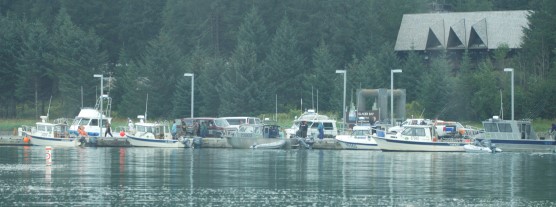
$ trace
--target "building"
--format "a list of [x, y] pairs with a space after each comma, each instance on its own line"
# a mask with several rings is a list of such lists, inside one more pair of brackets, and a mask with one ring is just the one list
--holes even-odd
[[523, 28], [528, 28], [528, 16], [531, 11], [520, 10], [516, 11], [496, 11], [474, 12], [431, 13], [417, 14], [406, 14], [403, 16], [395, 46], [395, 51], [418, 51], [447, 50], [486, 50], [495, 49], [502, 45], [506, 45], [511, 49], [517, 49], [521, 47], [522, 39], [524, 35]]

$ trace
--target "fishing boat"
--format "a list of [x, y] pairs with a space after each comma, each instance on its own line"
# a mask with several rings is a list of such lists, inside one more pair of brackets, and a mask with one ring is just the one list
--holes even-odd
[[277, 124], [262, 123], [264, 124], [243, 124], [239, 126], [239, 130], [235, 133], [231, 134], [226, 137], [228, 143], [234, 148], [242, 149], [255, 148], [277, 149], [282, 148], [286, 145], [286, 141], [283, 139], [281, 139], [279, 134], [280, 128]]
[[[79, 113], [75, 118], [69, 129], [69, 133], [76, 136], [78, 135], [78, 127], [83, 126], [85, 130], [90, 137], [102, 137], [106, 131], [106, 123], [112, 123], [112, 118], [110, 117], [111, 105], [111, 98], [106, 95], [103, 95], [98, 98], [94, 108], [85, 107], [81, 109]], [[100, 106], [103, 102], [107, 102], [106, 107], [101, 113]], [[104, 98], [107, 101], [103, 101]]]
[[32, 128], [30, 132], [26, 132], [26, 136], [31, 137], [30, 142], [33, 145], [47, 146], [60, 147], [75, 147], [80, 145], [81, 143], [77, 137], [70, 137], [70, 134], [68, 132], [68, 125], [62, 122], [57, 121], [53, 123], [48, 123], [48, 116], [40, 116], [41, 122], [36, 122], [36, 127]]
[[362, 126], [354, 126], [350, 134], [346, 135], [337, 135], [335, 139], [341, 145], [343, 149], [347, 149], [370, 150], [380, 150], [376, 142], [372, 137], [372, 132], [373, 130], [371, 126], [366, 125]]
[[147, 147], [170, 148], [181, 148], [190, 147], [189, 140], [184, 138], [173, 139], [169, 128], [168, 123], [148, 123], [144, 121], [144, 116], [140, 115], [138, 117], [140, 121], [134, 125], [135, 129], [133, 133], [129, 133], [126, 135], [128, 141], [132, 146], [137, 147]]
[[539, 137], [533, 128], [530, 120], [505, 120], [501, 119], [497, 116], [494, 117], [482, 122], [485, 131], [474, 136], [478, 141], [488, 140], [492, 143], [501, 148], [507, 152], [554, 152], [556, 149], [556, 140], [552, 137]]
[[447, 136], [440, 137], [436, 134], [435, 125], [406, 125], [403, 131], [399, 132], [396, 134], [388, 134], [383, 131], [378, 131], [373, 136], [379, 148], [383, 151], [411, 151], [434, 152], [464, 152], [463, 146], [471, 141], [471, 140], [462, 136], [446, 137]]
[[331, 119], [327, 116], [316, 113], [315, 110], [309, 109], [299, 117], [296, 117], [291, 127], [285, 130], [286, 134], [286, 138], [293, 138], [300, 137], [299, 127], [304, 120], [308, 127], [307, 137], [311, 137], [315, 138], [318, 134], [318, 128], [319, 123], [323, 123], [324, 129], [324, 138], [336, 138], [338, 130], [337, 129], [335, 120]]

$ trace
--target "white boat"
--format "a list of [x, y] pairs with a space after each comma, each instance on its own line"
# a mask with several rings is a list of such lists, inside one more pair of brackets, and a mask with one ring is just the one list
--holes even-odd
[[488, 140], [492, 143], [501, 148], [507, 152], [554, 152], [556, 149], [556, 140], [552, 137], [538, 137], [531, 124], [531, 121], [525, 120], [502, 120], [497, 116], [496, 116], [483, 122], [484, 132], [474, 136], [475, 139], [479, 141]]
[[380, 150], [376, 142], [372, 137], [372, 130], [371, 126], [354, 126], [350, 135], [337, 135], [335, 139], [341, 145], [343, 149], [347, 149], [370, 150]]
[[498, 153], [503, 151], [499, 148], [498, 148], [493, 144], [489, 146], [483, 146], [485, 145], [478, 143], [474, 143], [476, 144], [467, 144], [463, 146], [465, 151], [467, 152], [476, 153]]
[[239, 130], [237, 132], [226, 137], [228, 143], [234, 148], [242, 149], [255, 148], [268, 148], [276, 149], [285, 147], [286, 141], [280, 138], [279, 133], [280, 129], [278, 125], [272, 124], [244, 124], [239, 126]]
[[321, 115], [317, 113], [313, 110], [309, 110], [304, 113], [299, 117], [295, 119], [291, 127], [285, 130], [286, 134], [286, 138], [294, 138], [299, 136], [299, 127], [302, 122], [306, 121], [308, 128], [307, 137], [317, 138], [318, 132], [318, 126], [322, 121], [324, 128], [324, 138], [333, 138], [337, 136], [338, 131], [336, 125], [336, 121], [331, 119], [325, 115]]
[[27, 136], [31, 136], [30, 143], [33, 145], [47, 146], [58, 147], [75, 147], [80, 145], [81, 143], [77, 137], [70, 137], [67, 124], [63, 123], [51, 123], [47, 122], [47, 116], [41, 116], [41, 122], [37, 122], [36, 127], [32, 128], [30, 132], [26, 132]]
[[463, 146], [471, 141], [462, 137], [444, 137], [438, 138], [434, 130], [435, 126], [431, 125], [406, 125], [403, 131], [396, 134], [387, 134], [382, 131], [378, 131], [373, 137], [382, 151], [411, 151], [434, 152], [463, 152], [464, 150]]
[[[106, 122], [111, 123], [112, 118], [110, 117], [111, 105], [111, 98], [105, 95], [98, 98], [97, 102], [94, 108], [82, 108], [79, 113], [75, 118], [69, 129], [69, 133], [77, 136], [78, 134], [77, 130], [79, 126], [84, 126], [84, 129], [90, 137], [103, 137], [106, 130], [105, 126]], [[108, 104], [103, 111], [101, 117], [100, 104], [104, 101], [100, 101], [103, 99], [107, 99]], [[102, 126], [99, 126], [101, 120], [102, 122]]]
[[189, 147], [189, 140], [183, 138], [177, 139], [173, 139], [168, 125], [167, 123], [148, 123], [144, 121], [144, 116], [137, 116], [141, 120], [135, 124], [135, 132], [127, 134], [127, 139], [129, 143], [133, 146], [138, 147], [147, 147], [170, 148], [182, 148]]

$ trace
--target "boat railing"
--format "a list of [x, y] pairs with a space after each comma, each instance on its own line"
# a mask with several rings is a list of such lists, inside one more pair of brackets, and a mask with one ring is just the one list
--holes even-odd
[[556, 140], [556, 132], [552, 132], [549, 131], [545, 132], [539, 132], [537, 133], [537, 137], [541, 140]]

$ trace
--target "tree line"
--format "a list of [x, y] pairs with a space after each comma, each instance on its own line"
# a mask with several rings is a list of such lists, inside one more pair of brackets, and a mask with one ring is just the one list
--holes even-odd
[[556, 74], [554, 57], [556, 53], [555, 18], [556, 3], [548, 0], [473, 0], [469, 1], [447, 0], [442, 2], [454, 11], [480, 11], [524, 9], [532, 11], [521, 49], [511, 50], [502, 45], [499, 49], [485, 52], [472, 50], [459, 52], [441, 51], [430, 53], [410, 52], [396, 53], [393, 48], [403, 14], [430, 12], [433, 0], [361, 0], [339, 1], [334, 0], [236, 1], [212, 0], [114, 0], [80, 1], [65, 0], [31, 1], [3, 0], [0, 4], [0, 78], [0, 118], [32, 118], [46, 113], [49, 108], [53, 117], [74, 117], [81, 106], [93, 106], [100, 90], [99, 78], [93, 78], [93, 74], [104, 74], [104, 90], [113, 100], [112, 115], [118, 117], [133, 117], [144, 113], [148, 94], [148, 117], [165, 118], [188, 117], [190, 112], [191, 77], [184, 77], [183, 73], [193, 73], [195, 88], [195, 116], [219, 116], [256, 115], [274, 112], [276, 107], [280, 113], [300, 108], [301, 99], [305, 108], [310, 108], [313, 100], [318, 102], [319, 110], [340, 113], [342, 107], [343, 79], [335, 70], [342, 69], [347, 71], [347, 95], [352, 101], [356, 88], [389, 88], [390, 69], [403, 68], [403, 73], [396, 76], [395, 87], [407, 89], [408, 113], [433, 118], [479, 120], [501, 114], [500, 102], [504, 103], [504, 114], [510, 114], [510, 78], [502, 69], [508, 67], [514, 68], [516, 73], [515, 109], [517, 118], [556, 118], [555, 102], [556, 98]]

